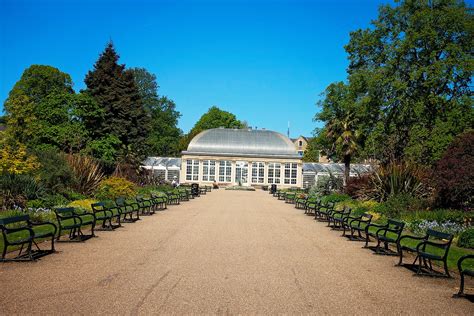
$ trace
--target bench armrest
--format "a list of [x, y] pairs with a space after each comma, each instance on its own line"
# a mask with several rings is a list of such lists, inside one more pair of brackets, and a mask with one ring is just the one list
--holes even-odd
[[[439, 243], [428, 240], [424, 240], [426, 241], [423, 241], [418, 244], [416, 249], [419, 254], [420, 250], [420, 246], [421, 248], [423, 245], [423, 250], [426, 245], [431, 245], [437, 247], [444, 247], [448, 245], [448, 243]], [[447, 254], [446, 252], [445, 255]]]
[[461, 257], [460, 257], [457, 263], [458, 269], [460, 273], [463, 271], [462, 268], [462, 262], [465, 260], [470, 259], [474, 259], [474, 254], [467, 254], [469, 255], [465, 255]]
[[34, 226], [41, 226], [45, 225], [52, 226], [52, 227], [54, 231], [54, 235], [56, 235], [57, 231], [57, 225], [54, 223], [48, 221], [40, 222], [31, 222], [30, 220], [30, 224]]
[[421, 240], [426, 240], [427, 236], [417, 237], [419, 236], [407, 235], [403, 235], [405, 236], [401, 236], [398, 242], [398, 244], [400, 244], [403, 238], [404, 239]]

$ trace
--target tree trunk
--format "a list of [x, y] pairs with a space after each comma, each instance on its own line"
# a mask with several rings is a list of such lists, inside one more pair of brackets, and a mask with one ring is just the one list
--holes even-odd
[[345, 168], [344, 173], [344, 178], [345, 182], [344, 185], [346, 189], [347, 187], [350, 175], [350, 169], [351, 155], [344, 155], [344, 164]]

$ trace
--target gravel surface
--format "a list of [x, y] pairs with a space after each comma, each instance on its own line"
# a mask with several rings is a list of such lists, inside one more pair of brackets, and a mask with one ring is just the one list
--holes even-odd
[[466, 315], [474, 313], [474, 305], [467, 300], [450, 298], [457, 290], [458, 278], [450, 280], [415, 277], [409, 270], [394, 266], [397, 258], [374, 255], [370, 250], [361, 249], [362, 243], [349, 241], [319, 222], [262, 191], [250, 192], [217, 190], [203, 196], [131, 224], [112, 232], [98, 232], [98, 237], [83, 243], [59, 243], [58, 252], [33, 263], [9, 263], [0, 265], [0, 314], [70, 314], [276, 314], [453, 314]]

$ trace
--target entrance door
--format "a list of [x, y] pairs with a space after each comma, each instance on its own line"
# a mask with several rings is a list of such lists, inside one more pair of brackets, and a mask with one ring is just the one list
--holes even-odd
[[238, 161], [237, 160], [236, 165], [235, 182], [238, 183], [240, 182], [243, 185], [247, 185], [248, 183], [248, 162], [244, 161]]

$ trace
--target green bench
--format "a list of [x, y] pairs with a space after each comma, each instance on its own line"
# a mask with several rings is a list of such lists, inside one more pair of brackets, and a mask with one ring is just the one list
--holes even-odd
[[[374, 216], [368, 213], [364, 213], [358, 217], [348, 216], [343, 224], [343, 235], [341, 236], [347, 237], [351, 240], [358, 241], [365, 241], [365, 238], [362, 237], [362, 232], [366, 232], [365, 231], [366, 226], [371, 224], [372, 217]], [[350, 230], [351, 233], [349, 237], [346, 234], [346, 230]], [[353, 236], [355, 232], [357, 232], [357, 236]]]
[[[365, 248], [369, 248], [375, 251], [376, 254], [389, 255], [399, 255], [398, 246], [397, 247], [397, 252], [394, 252], [389, 249], [389, 244], [393, 244], [398, 245], [399, 240], [402, 232], [405, 226], [404, 222], [392, 219], [388, 219], [387, 223], [383, 225], [371, 223], [365, 227], [366, 239]], [[374, 237], [378, 244], [374, 247], [369, 247], [368, 242], [370, 241], [370, 237]], [[380, 247], [383, 242], [384, 247], [382, 248]]]
[[[117, 207], [107, 207], [105, 202], [99, 202], [91, 204], [91, 207], [93, 211], [96, 218], [96, 222], [102, 222], [101, 228], [95, 230], [113, 230], [121, 226], [121, 213]], [[113, 224], [114, 219], [117, 224]]]
[[[57, 227], [54, 223], [46, 222], [39, 223], [31, 221], [29, 215], [22, 215], [0, 219], [0, 228], [2, 232], [3, 244], [2, 256], [0, 261], [4, 262], [11, 261], [33, 261], [48, 254], [55, 252], [54, 242], [57, 231]], [[43, 250], [38, 246], [37, 241], [40, 239], [51, 238], [51, 250]], [[12, 258], [7, 258], [6, 255], [9, 247], [20, 247], [18, 254]], [[32, 250], [34, 244], [37, 250]]]
[[152, 215], [155, 213], [155, 209], [154, 211], [152, 200], [144, 197], [140, 195], [139, 195], [135, 197], [135, 200], [141, 213], [141, 215], [150, 216], [148, 215]]
[[[450, 277], [450, 276], [447, 264], [447, 258], [454, 235], [429, 229], [428, 229], [425, 236], [419, 237], [420, 236], [405, 235], [399, 238], [397, 245], [398, 252], [400, 257], [398, 265], [402, 266], [403, 255], [403, 251], [408, 252], [415, 253], [416, 257], [414, 261], [410, 266], [416, 269], [416, 274], [418, 275], [441, 276]], [[439, 261], [443, 262], [444, 268], [444, 274], [433, 270], [432, 261]], [[414, 247], [402, 243], [403, 240], [415, 240], [419, 241]], [[419, 264], [415, 265], [418, 260]]]
[[470, 255], [465, 255], [459, 258], [457, 264], [460, 276], [460, 288], [458, 293], [453, 296], [458, 297], [467, 297], [465, 296], [473, 297], [474, 295], [472, 294], [465, 294], [464, 291], [465, 276], [467, 276], [474, 277], [474, 269], [468, 269], [463, 267], [462, 265], [464, 261], [469, 260], [474, 260], [474, 254], [468, 254]]
[[[66, 230], [69, 231], [69, 241], [74, 241], [81, 242], [91, 238], [95, 236], [94, 230], [96, 223], [96, 219], [93, 213], [89, 213], [81, 212], [77, 210], [73, 207], [67, 207], [63, 208], [58, 208], [54, 210], [57, 220], [59, 233], [58, 231], [57, 241], [61, 241], [62, 231]], [[91, 234], [85, 235], [82, 231], [82, 227], [91, 225]]]
[[[120, 197], [115, 200], [115, 204], [119, 211], [122, 216], [123, 216], [121, 221], [131, 223], [140, 220], [140, 209], [137, 203], [132, 202], [128, 202], [125, 198], [121, 197]], [[133, 217], [134, 212], [135, 213], [135, 217]]]

